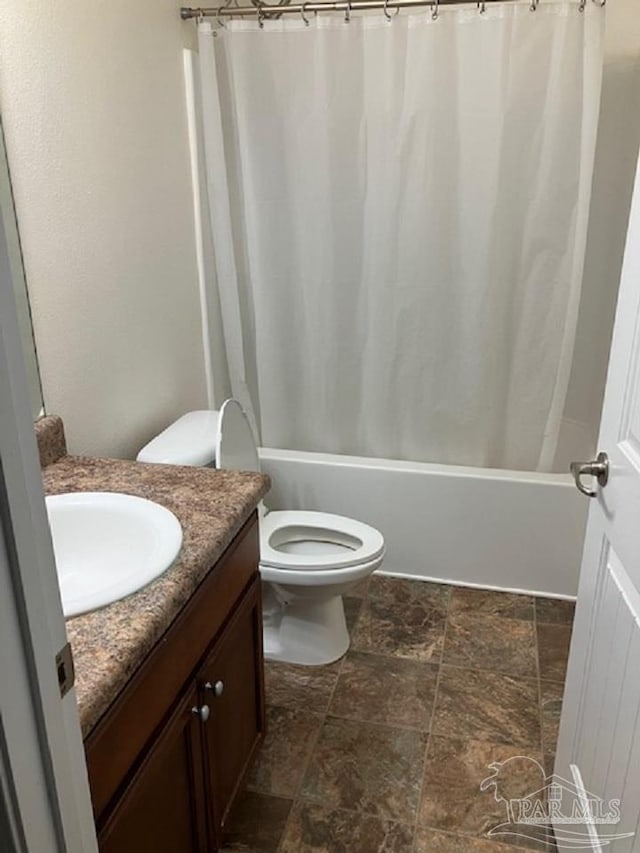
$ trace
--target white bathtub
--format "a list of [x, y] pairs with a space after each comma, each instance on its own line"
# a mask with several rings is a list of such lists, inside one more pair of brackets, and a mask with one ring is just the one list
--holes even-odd
[[381, 573], [496, 589], [568, 597], [576, 595], [588, 500], [578, 493], [569, 475], [516, 472], [260, 448], [263, 470], [272, 476], [273, 486], [266, 500], [270, 508], [316, 510], [348, 515], [377, 527], [385, 537], [387, 551]]

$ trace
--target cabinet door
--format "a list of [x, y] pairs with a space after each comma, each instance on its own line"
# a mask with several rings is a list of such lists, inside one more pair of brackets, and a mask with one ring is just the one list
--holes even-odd
[[253, 759], [264, 733], [264, 694], [260, 581], [256, 577], [198, 674], [202, 702], [210, 707], [210, 719], [202, 728], [205, 742], [207, 784], [215, 835], [220, 841], [220, 830], [224, 823], [233, 800]]
[[141, 765], [121, 795], [112, 813], [99, 833], [99, 846], [102, 853], [138, 853], [149, 850], [157, 853], [203, 853], [207, 850], [201, 732], [204, 727], [197, 713], [197, 694], [195, 686], [188, 691], [148, 751]]

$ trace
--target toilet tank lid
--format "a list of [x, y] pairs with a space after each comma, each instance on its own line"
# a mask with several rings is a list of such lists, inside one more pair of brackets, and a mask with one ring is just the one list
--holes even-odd
[[218, 425], [219, 412], [215, 410], [201, 410], [188, 412], [170, 425], [141, 449], [137, 456], [137, 461], [148, 463], [160, 463], [191, 466], [207, 466], [215, 461], [216, 438]]

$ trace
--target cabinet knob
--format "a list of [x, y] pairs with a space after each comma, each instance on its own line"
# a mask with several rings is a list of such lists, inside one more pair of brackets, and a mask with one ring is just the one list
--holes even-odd
[[210, 682], [205, 682], [204, 689], [213, 693], [216, 698], [220, 698], [224, 692], [224, 685], [223, 681], [219, 680], [213, 684]]
[[200, 719], [202, 723], [206, 723], [210, 716], [210, 709], [208, 705], [205, 704], [198, 708], [197, 706], [192, 707], [191, 711], [193, 715], [197, 715]]

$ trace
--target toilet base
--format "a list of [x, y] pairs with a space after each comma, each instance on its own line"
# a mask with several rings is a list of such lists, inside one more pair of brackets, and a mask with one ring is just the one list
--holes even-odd
[[346, 624], [343, 602], [340, 594], [321, 600], [300, 598], [278, 606], [273, 606], [273, 600], [269, 602], [270, 606], [265, 608], [263, 635], [265, 659], [304, 665], [322, 665], [334, 662], [346, 653], [351, 642]]

